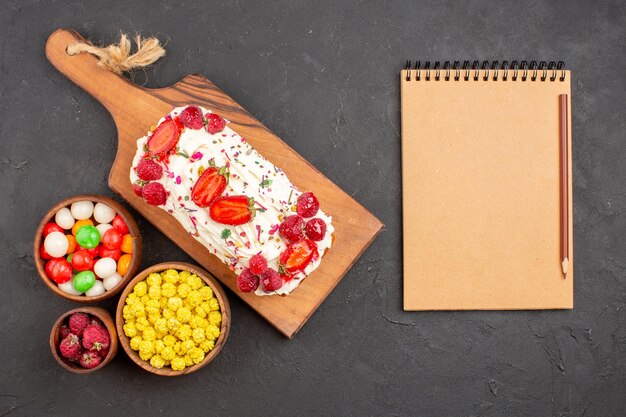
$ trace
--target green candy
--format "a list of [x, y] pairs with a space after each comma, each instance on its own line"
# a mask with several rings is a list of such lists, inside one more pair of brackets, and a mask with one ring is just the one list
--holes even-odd
[[99, 232], [96, 227], [87, 225], [80, 228], [77, 232], [76, 237], [76, 241], [82, 248], [89, 249], [95, 248], [100, 242], [101, 237]]
[[69, 254], [66, 258], [67, 262], [71, 264], [73, 256], [73, 254]]
[[92, 288], [96, 281], [96, 278], [94, 273], [90, 271], [82, 271], [75, 275], [73, 281], [73, 285], [74, 289], [78, 291], [83, 293], [87, 291]]

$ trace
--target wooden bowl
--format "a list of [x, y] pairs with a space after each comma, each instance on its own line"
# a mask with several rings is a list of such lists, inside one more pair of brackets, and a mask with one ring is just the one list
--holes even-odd
[[[231, 313], [229, 304], [222, 287], [208, 272], [203, 269], [187, 263], [171, 262], [165, 262], [153, 266], [139, 273], [126, 287], [119, 300], [116, 313], [116, 324], [120, 342], [123, 349], [134, 362], [145, 370], [158, 375], [165, 376], [178, 376], [188, 374], [194, 372], [210, 363], [219, 354], [227, 339], [230, 327]], [[137, 352], [131, 349], [130, 344], [130, 339], [124, 333], [123, 328], [125, 321], [123, 317], [123, 309], [127, 296], [133, 291], [135, 284], [147, 278], [148, 275], [154, 272], [161, 272], [168, 269], [174, 269], [180, 271], [185, 270], [200, 277], [213, 291], [220, 305], [220, 309], [222, 316], [220, 335], [215, 344], [214, 348], [207, 354], [202, 362], [186, 368], [181, 371], [177, 371], [173, 370], [169, 367], [164, 367], [160, 369], [153, 367], [149, 362], [142, 360]]]
[[[127, 209], [113, 199], [104, 196], [87, 194], [85, 195], [79, 195], [64, 199], [51, 208], [43, 218], [40, 223], [36, 231], [33, 245], [33, 249], [35, 264], [39, 275], [48, 288], [56, 294], [66, 299], [82, 303], [92, 303], [108, 299], [118, 294], [127, 284], [137, 271], [141, 263], [142, 247], [142, 241], [138, 225]], [[133, 248], [132, 259], [127, 272], [116, 287], [98, 296], [74, 295], [67, 294], [58, 288], [57, 284], [48, 277], [45, 272], [45, 261], [41, 258], [39, 250], [43, 242], [43, 229], [48, 222], [53, 221], [55, 215], [58, 210], [64, 207], [69, 207], [73, 202], [87, 200], [96, 203], [100, 202], [108, 205], [114, 209], [122, 218], [126, 224], [132, 237], [132, 244]]]
[[[52, 327], [49, 343], [53, 356], [62, 367], [71, 372], [78, 374], [87, 374], [99, 370], [108, 364], [116, 355], [118, 347], [118, 339], [115, 325], [111, 316], [107, 311], [101, 308], [85, 306], [73, 309], [65, 313], [58, 318]], [[59, 331], [62, 324], [67, 320], [69, 316], [78, 312], [80, 312], [93, 315], [101, 320], [109, 332], [110, 338], [110, 342], [109, 353], [97, 367], [89, 369], [85, 369], [61, 356], [58, 347], [60, 342]]]

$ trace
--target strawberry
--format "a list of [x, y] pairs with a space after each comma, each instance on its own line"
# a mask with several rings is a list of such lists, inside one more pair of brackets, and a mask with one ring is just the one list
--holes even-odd
[[157, 180], [161, 178], [163, 173], [163, 169], [161, 165], [151, 159], [144, 159], [139, 162], [136, 168], [136, 172], [138, 177], [142, 180], [147, 181]]
[[70, 359], [74, 359], [80, 354], [81, 350], [81, 345], [79, 337], [74, 334], [69, 334], [60, 342], [59, 347], [59, 351], [64, 358]]
[[262, 289], [266, 292], [272, 292], [277, 290], [281, 288], [283, 284], [283, 281], [275, 270], [268, 268], [261, 276], [261, 283]]
[[153, 182], [145, 185], [142, 190], [142, 196], [148, 204], [152, 205], [157, 206], [165, 204], [167, 197], [166, 191], [162, 184], [157, 182]]
[[249, 265], [250, 271], [254, 274], [259, 275], [266, 271], [268, 267], [267, 261], [265, 257], [260, 254], [256, 254], [250, 258]]
[[204, 121], [203, 117], [202, 112], [198, 107], [194, 106], [188, 106], [180, 113], [179, 119], [183, 126], [194, 130], [201, 129], [204, 125]]
[[102, 357], [96, 351], [92, 351], [82, 353], [79, 357], [79, 362], [82, 367], [87, 369], [91, 369], [97, 367], [102, 361]]
[[82, 338], [82, 344], [85, 349], [90, 350], [94, 350], [99, 351], [103, 349], [108, 349], [110, 344], [110, 336], [108, 330], [102, 326], [97, 324], [89, 324], [84, 330]]
[[182, 127], [179, 123], [168, 116], [154, 131], [146, 143], [148, 152], [151, 157], [162, 157], [173, 148], [174, 148], [178, 141], [181, 133]]
[[318, 218], [314, 218], [307, 221], [305, 229], [306, 235], [308, 238], [314, 241], [319, 241], [323, 239], [325, 235], [326, 231], [326, 223], [322, 219]]
[[213, 201], [209, 208], [209, 212], [211, 219], [218, 223], [235, 226], [244, 224], [249, 222], [255, 217], [254, 199], [246, 196], [227, 196], [225, 197], [219, 197]]
[[305, 238], [295, 243], [288, 245], [286, 250], [281, 253], [279, 260], [280, 267], [279, 270], [282, 273], [292, 273], [302, 271], [305, 269], [310, 262], [318, 257], [317, 246], [313, 241]]
[[192, 200], [198, 207], [207, 207], [218, 197], [223, 193], [228, 183], [229, 175], [229, 171], [228, 167], [215, 167], [212, 161], [210, 163], [210, 167], [204, 171], [195, 184], [192, 190]]
[[286, 217], [280, 225], [279, 228], [279, 232], [281, 236], [291, 242], [297, 242], [302, 238], [303, 234], [303, 230], [305, 226], [304, 220], [298, 215], [292, 215]]
[[300, 216], [304, 218], [308, 218], [312, 217], [316, 214], [319, 209], [319, 202], [315, 196], [312, 192], [305, 192], [298, 197], [296, 206], [297, 212]]
[[206, 115], [207, 122], [206, 129], [208, 133], [213, 134], [218, 133], [222, 131], [226, 125], [226, 121], [218, 115], [214, 113], [211, 113]]
[[254, 291], [258, 288], [259, 284], [259, 277], [252, 273], [249, 268], [245, 268], [242, 272], [237, 279], [237, 284], [240, 291], [247, 293]]

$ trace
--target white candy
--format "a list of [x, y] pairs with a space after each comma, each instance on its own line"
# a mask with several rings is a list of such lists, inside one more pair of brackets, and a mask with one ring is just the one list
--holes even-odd
[[59, 289], [64, 292], [71, 295], [81, 295], [82, 293], [76, 290], [73, 286], [73, 282], [74, 278], [71, 278], [73, 279], [69, 281], [61, 284], [58, 284]]
[[108, 291], [112, 289], [118, 285], [122, 280], [122, 276], [119, 273], [115, 272], [114, 274], [108, 277], [103, 280], [104, 288]]
[[67, 252], [69, 245], [69, 243], [66, 237], [62, 232], [54, 231], [47, 235], [44, 241], [44, 249], [51, 257], [56, 258], [63, 257]]
[[71, 213], [74, 218], [78, 220], [83, 220], [88, 219], [92, 216], [94, 208], [93, 202], [89, 201], [80, 201], [72, 203], [71, 208]]
[[116, 213], [111, 207], [103, 203], [96, 203], [93, 213], [94, 219], [99, 223], [110, 223], [113, 219], [115, 217]]
[[102, 224], [98, 224], [96, 227], [99, 232], [101, 237], [104, 236], [105, 232], [113, 227], [111, 224], [105, 223], [100, 223]]
[[55, 215], [55, 221], [59, 227], [63, 229], [68, 230], [72, 228], [75, 222], [75, 220], [71, 213], [71, 212], [68, 208], [64, 207], [59, 210]]
[[94, 273], [99, 277], [103, 279], [109, 277], [115, 273], [116, 273], [117, 265], [116, 261], [112, 258], [102, 258], [97, 261], [94, 266]]
[[105, 292], [105, 288], [102, 282], [98, 280], [96, 280], [96, 281], [92, 287], [84, 294], [87, 296], [97, 296], [102, 294]]

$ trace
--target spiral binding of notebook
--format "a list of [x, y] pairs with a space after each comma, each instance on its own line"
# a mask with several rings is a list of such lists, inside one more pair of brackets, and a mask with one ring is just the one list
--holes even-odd
[[529, 62], [525, 61], [512, 61], [509, 66], [509, 61], [503, 61], [501, 65], [498, 61], [482, 61], [482, 65], [477, 59], [470, 66], [470, 61], [466, 60], [461, 66], [460, 61], [444, 61], [443, 67], [437, 60], [432, 67], [430, 61], [426, 61], [423, 66], [420, 61], [416, 61], [413, 67], [410, 60], [405, 63], [406, 81], [429, 81], [433, 79], [437, 81], [443, 78], [446, 82], [452, 80], [457, 81], [461, 80], [468, 81], [490, 80], [495, 81], [501, 80], [524, 81], [530, 80], [535, 81], [565, 81], [566, 73], [563, 60], [558, 62], [533, 61]]

